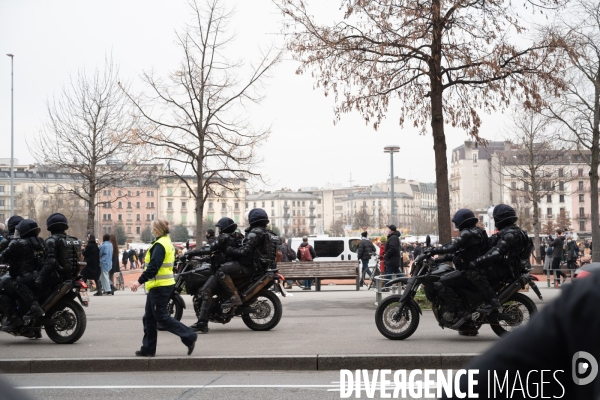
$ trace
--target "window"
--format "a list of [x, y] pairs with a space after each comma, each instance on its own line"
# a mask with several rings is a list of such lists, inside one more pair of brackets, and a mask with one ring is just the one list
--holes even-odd
[[132, 228], [133, 227], [129, 226], [127, 228], [127, 233], [130, 234], [132, 233]]
[[118, 214], [118, 221], [122, 221], [122, 214]]
[[293, 205], [295, 208], [296, 203], [294, 200], [292, 203], [292, 207]]
[[512, 195], [511, 198], [511, 203], [515, 204], [517, 203], [517, 199], [516, 195]]
[[136, 221], [141, 221], [141, 214], [136, 214]]
[[187, 189], [183, 188], [181, 190], [181, 196], [184, 197], [186, 196], [186, 190]]
[[131, 202], [127, 202], [127, 208], [130, 209], [132, 208], [132, 203]]
[[0, 186], [0, 192], [3, 192], [1, 193], [5, 192], [5, 186]]
[[122, 202], [118, 202], [118, 207], [116, 208], [121, 209], [122, 209]]
[[184, 226], [187, 222], [187, 216], [186, 214], [182, 214], [181, 219], [182, 217], [182, 224], [184, 224]]
[[[34, 189], [34, 187], [33, 186], [29, 186], [28, 189], [28, 193], [33, 193]], [[76, 188], [76, 193], [78, 193], [78, 188]]]
[[271, 203], [271, 207], [274, 207], [275, 206], [275, 202], [273, 200]]
[[584, 189], [584, 183], [583, 181], [579, 181], [578, 184], [578, 189], [579, 191], [583, 191]]
[[585, 221], [579, 221], [579, 230], [581, 231], [585, 231], [586, 225]]
[[263, 204], [261, 205], [263, 209], [265, 206], [265, 202], [264, 201], [260, 204]]
[[293, 216], [297, 215], [296, 214], [296, 210], [293, 210], [292, 213]]
[[579, 202], [584, 202], [585, 200], [584, 201], [584, 196], [583, 194], [579, 194]]
[[302, 210], [302, 216], [305, 216], [305, 210]]
[[211, 202], [209, 202], [208, 205], [209, 210], [212, 210], [213, 208], [213, 203]]
[[120, 190], [118, 190], [118, 196], [122, 196], [122, 191]]
[[128, 191], [127, 194], [127, 196], [131, 197], [132, 196], [132, 192], [130, 191]]
[[478, 161], [478, 155], [479, 154], [476, 153], [472, 154], [473, 162], [473, 163], [477, 163]]
[[146, 195], [148, 196], [146, 197], [153, 197], [154, 195], [153, 196], [153, 191], [147, 191]]
[[168, 214], [167, 216], [167, 220], [172, 223], [173, 221], [173, 216], [172, 214]]
[[48, 193], [48, 188], [49, 187], [45, 186], [43, 188], [43, 193]]
[[104, 190], [103, 193], [104, 196], [111, 196], [111, 191], [109, 190]]
[[529, 183], [524, 183], [524, 190], [525, 192], [529, 192]]
[[110, 203], [106, 202], [103, 202], [102, 205], [103, 208], [110, 208]]
[[221, 207], [223, 211], [226, 210], [226, 203], [222, 202], [224, 203], [221, 203], [221, 206], [223, 207]]
[[226, 195], [226, 191], [224, 188], [221, 192], [221, 197], [225, 197]]
[[[248, 203], [247, 201], [245, 204], [246, 208], [249, 208]], [[287, 205], [286, 203], [285, 205]]]
[[151, 219], [151, 214], [146, 214], [146, 221], [150, 221]]
[[127, 221], [132, 221], [132, 214], [127, 214]]
[[560, 196], [559, 194], [559, 202], [564, 203], [565, 201], [565, 196], [561, 194]]
[[563, 177], [564, 175], [564, 170], [565, 169], [561, 168], [558, 171], [558, 175], [559, 177]]
[[137, 226], [139, 227], [136, 227], [136, 234], [138, 234], [138, 236], [141, 232], [141, 227]]
[[314, 248], [316, 253], [318, 257], [338, 257], [343, 253], [344, 249], [344, 240], [336, 240], [332, 241], [330, 240], [326, 241], [322, 240], [314, 240]]
[[173, 189], [171, 188], [167, 188], [167, 194], [168, 196], [172, 196], [173, 194]]
[[564, 182], [560, 181], [559, 184], [559, 191], [564, 191]]
[[140, 191], [136, 191], [136, 196], [140, 197], [138, 196], [140, 196]]
[[183, 209], [187, 209], [187, 203], [186, 201], [182, 201], [181, 204], [181, 208]]
[[552, 195], [547, 195], [547, 197], [546, 201], [549, 203], [553, 202], [552, 201]]
[[254, 202], [253, 203], [253, 208], [256, 208], [258, 206], [256, 204], [258, 203]]
[[136, 208], [139, 209], [140, 209], [140, 202], [136, 202]]
[[583, 176], [583, 170], [584, 169], [580, 168], [578, 170], [578, 176], [581, 177]]
[[552, 208], [547, 208], [547, 218], [552, 218]]
[[271, 209], [271, 212], [270, 217], [274, 217], [275, 215], [275, 210], [273, 209]]
[[235, 210], [239, 210], [239, 202], [235, 202], [234, 204], [234, 208]]
[[154, 208], [154, 202], [147, 202], [147, 208]]
[[579, 210], [579, 216], [582, 217], [585, 215], [585, 209], [584, 207], [580, 207]]
[[172, 201], [168, 201], [167, 204], [167, 208], [168, 210], [172, 210], [173, 209], [172, 205]]
[[305, 204], [305, 201], [302, 201], [302, 205], [304, 208]]

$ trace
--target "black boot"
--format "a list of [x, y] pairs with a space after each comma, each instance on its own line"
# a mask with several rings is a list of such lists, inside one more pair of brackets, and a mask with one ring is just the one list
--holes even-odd
[[37, 301], [34, 301], [29, 311], [23, 318], [24, 322], [28, 323], [30, 321], [34, 319], [36, 319], [45, 315], [45, 312]]
[[471, 313], [468, 312], [465, 308], [461, 305], [457, 307], [458, 310], [455, 315], [455, 318], [452, 323], [452, 329], [457, 329], [470, 319], [471, 319]]
[[209, 313], [212, 304], [212, 293], [203, 295], [201, 308], [198, 314], [198, 321], [189, 327], [196, 331], [204, 334], [208, 333], [209, 329], [208, 327]]
[[230, 276], [225, 274], [219, 277], [221, 283], [226, 290], [230, 294], [230, 298], [228, 302], [222, 304], [222, 308], [224, 309], [242, 305], [243, 304], [241, 299]]
[[487, 314], [494, 312], [498, 312], [502, 311], [503, 308], [498, 299], [498, 298], [493, 297], [495, 298], [490, 299], [486, 305], [478, 310], [479, 312]]

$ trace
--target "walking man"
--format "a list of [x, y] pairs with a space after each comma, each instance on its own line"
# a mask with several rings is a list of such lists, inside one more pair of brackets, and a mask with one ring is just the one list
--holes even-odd
[[[304, 236], [302, 239], [303, 241], [297, 251], [297, 257], [300, 262], [312, 262], [317, 256], [315, 251], [312, 247], [308, 242], [308, 237]], [[311, 290], [312, 280], [307, 278], [305, 281], [303, 290]]]
[[360, 286], [364, 285], [365, 276], [367, 272], [372, 280], [372, 274], [369, 268], [369, 261], [373, 253], [376, 253], [376, 249], [372, 242], [367, 238], [369, 232], [365, 231], [361, 233], [361, 240], [358, 246], [357, 257], [362, 263], [362, 270], [361, 277]]

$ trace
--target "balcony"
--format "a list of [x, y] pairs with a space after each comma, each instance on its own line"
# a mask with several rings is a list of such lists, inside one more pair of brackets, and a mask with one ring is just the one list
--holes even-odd
[[576, 219], [582, 220], [584, 219], [588, 220], [586, 219], [591, 219], [591, 215], [589, 214], [577, 214], [576, 217]]

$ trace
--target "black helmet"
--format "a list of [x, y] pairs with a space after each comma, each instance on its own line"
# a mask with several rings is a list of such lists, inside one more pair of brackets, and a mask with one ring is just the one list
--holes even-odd
[[15, 216], [10, 217], [7, 222], [8, 230], [10, 235], [14, 234], [16, 226], [22, 221], [23, 221], [23, 218], [20, 216], [15, 215]]
[[23, 219], [16, 227], [15, 232], [15, 236], [22, 238], [34, 237], [38, 235], [41, 230], [38, 225], [36, 221], [29, 219]]
[[57, 232], [64, 231], [68, 229], [68, 223], [67, 219], [63, 214], [59, 213], [54, 213], [49, 216], [46, 222], [47, 230]]
[[518, 218], [515, 211], [511, 206], [504, 204], [499, 204], [494, 208], [493, 212], [493, 216], [495, 224], [497, 228], [502, 229], [507, 226], [514, 224]]
[[458, 230], [461, 230], [470, 227], [475, 226], [479, 220], [471, 210], [467, 209], [459, 209], [455, 214], [452, 220]]
[[215, 225], [219, 230], [220, 233], [234, 233], [237, 228], [237, 224], [231, 219], [227, 217], [222, 217]]
[[255, 208], [250, 211], [248, 215], [248, 219], [251, 226], [260, 222], [265, 224], [266, 226], [269, 222], [268, 215], [265, 210], [264, 210], [260, 208]]

